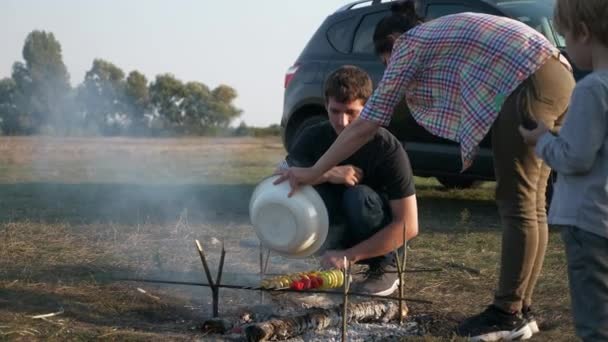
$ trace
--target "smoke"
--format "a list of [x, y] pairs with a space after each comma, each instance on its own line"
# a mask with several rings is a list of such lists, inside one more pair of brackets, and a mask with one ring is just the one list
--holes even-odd
[[[249, 197], [257, 181], [271, 172], [277, 160], [284, 156], [279, 141], [266, 142], [259, 139], [211, 138], [103, 138], [35, 136], [29, 137], [0, 139], [12, 143], [4, 149], [0, 145], [0, 162], [12, 165], [8, 173], [0, 174], [3, 205], [0, 209], [0, 222], [23, 223], [34, 222], [51, 227], [55, 223], [68, 224], [73, 234], [83, 234], [91, 238], [91, 247], [108, 251], [108, 259], [99, 266], [109, 273], [132, 276], [179, 281], [205, 281], [202, 267], [193, 241], [198, 238], [206, 249], [215, 276], [223, 241], [227, 251], [224, 282], [252, 284], [252, 278], [242, 274], [257, 274], [259, 245], [249, 221], [248, 210]], [[286, 263], [275, 256], [273, 269], [284, 269]], [[200, 288], [190, 288], [194, 297], [207, 298]]]

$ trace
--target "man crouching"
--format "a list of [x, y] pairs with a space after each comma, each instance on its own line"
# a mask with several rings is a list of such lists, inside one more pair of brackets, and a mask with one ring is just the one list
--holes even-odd
[[[329, 171], [315, 182], [315, 188], [323, 199], [328, 210], [330, 221], [328, 237], [320, 252], [322, 256], [321, 265], [327, 268], [343, 268], [344, 256], [351, 263], [363, 263], [369, 265], [365, 280], [353, 285], [353, 291], [383, 296], [391, 295], [398, 287], [398, 277], [393, 252], [396, 248], [403, 248], [403, 227], [406, 226], [406, 241], [411, 239], [418, 234], [417, 204], [412, 169], [406, 153], [400, 142], [388, 131], [381, 128], [376, 135], [351, 157]], [[304, 129], [295, 139], [282, 166], [310, 167], [326, 152], [346, 126], [357, 119], [372, 92], [372, 82], [367, 73], [356, 66], [343, 66], [329, 76], [325, 84], [325, 102], [329, 120]]]

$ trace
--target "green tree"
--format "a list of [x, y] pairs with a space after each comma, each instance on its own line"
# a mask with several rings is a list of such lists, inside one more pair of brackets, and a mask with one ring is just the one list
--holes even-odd
[[112, 63], [101, 59], [95, 59], [90, 70], [86, 73], [84, 81], [78, 91], [78, 100], [86, 126], [90, 129], [99, 129], [104, 135], [114, 135], [120, 133], [123, 128], [128, 124], [128, 117], [126, 95], [126, 91], [127, 85], [124, 72], [118, 67]]
[[14, 135], [22, 132], [19, 120], [18, 111], [16, 104], [16, 93], [17, 89], [16, 84], [12, 78], [5, 78], [0, 80], [0, 131], [6, 135]]
[[20, 104], [29, 117], [32, 126], [39, 130], [48, 125], [56, 134], [66, 134], [65, 122], [66, 112], [70, 106], [67, 102], [70, 98], [69, 94], [70, 90], [69, 75], [62, 59], [61, 46], [52, 33], [43, 31], [33, 31], [26, 38], [22, 53], [26, 64], [16, 63], [13, 68], [13, 78], [17, 84], [19, 96], [22, 100], [27, 99]]
[[150, 86], [150, 101], [154, 108], [153, 117], [153, 124], [160, 129], [168, 129], [172, 130], [179, 129], [184, 123], [186, 119], [181, 107], [185, 94], [185, 86], [181, 81], [171, 74], [156, 75], [155, 81]]
[[217, 127], [227, 127], [232, 121], [241, 115], [242, 111], [234, 106], [233, 102], [238, 96], [235, 89], [226, 85], [220, 85], [211, 92], [210, 110], [205, 118], [204, 125], [210, 127], [216, 126]]
[[144, 133], [147, 127], [147, 120], [145, 115], [150, 109], [150, 97], [147, 78], [141, 73], [137, 71], [131, 71], [127, 77], [126, 82], [126, 98], [127, 110], [130, 120], [130, 130], [132, 134], [140, 135]]
[[184, 88], [184, 98], [180, 105], [184, 118], [182, 132], [188, 134], [200, 134], [204, 132], [205, 126], [205, 119], [210, 110], [210, 103], [212, 96], [208, 87], [202, 83], [198, 82], [188, 82]]
[[233, 135], [236, 136], [241, 137], [250, 135], [250, 128], [246, 125], [245, 121], [241, 121], [241, 122], [238, 127], [234, 130]]
[[17, 117], [14, 122], [19, 122], [19, 131], [13, 134], [30, 134], [35, 132], [40, 126], [39, 120], [35, 122], [33, 113], [35, 105], [36, 99], [31, 97], [34, 87], [32, 79], [26, 65], [21, 62], [14, 62], [12, 69], [12, 79], [16, 88], [12, 95]]

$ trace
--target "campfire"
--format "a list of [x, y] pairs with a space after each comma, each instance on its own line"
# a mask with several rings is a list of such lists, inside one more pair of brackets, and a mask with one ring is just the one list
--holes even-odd
[[[212, 295], [212, 317], [201, 324], [201, 328], [205, 333], [244, 338], [249, 341], [286, 340], [313, 332], [318, 332], [330, 329], [340, 329], [340, 340], [346, 341], [354, 325], [363, 324], [374, 324], [390, 327], [401, 332], [409, 331], [410, 336], [414, 323], [405, 321], [408, 315], [407, 301], [431, 304], [431, 302], [404, 296], [404, 278], [407, 248], [399, 255], [399, 251], [394, 250], [399, 280], [398, 297], [383, 297], [349, 291], [353, 274], [350, 266], [340, 270], [312, 271], [266, 277], [271, 252], [265, 251], [260, 245], [260, 286], [233, 285], [221, 284], [226, 251], [222, 242], [219, 265], [214, 279], [203, 247], [199, 241], [194, 240], [205, 274], [207, 283], [190, 283], [144, 279], [128, 279], [135, 281], [210, 287]], [[220, 317], [220, 292], [221, 288], [259, 292], [261, 301], [264, 302], [264, 294], [270, 294], [274, 299], [283, 295], [296, 293], [300, 295], [340, 298], [341, 304], [328, 306], [306, 305], [293, 305], [287, 310], [275, 310], [269, 313], [258, 312], [254, 309], [246, 309], [239, 315], [228, 317]]]

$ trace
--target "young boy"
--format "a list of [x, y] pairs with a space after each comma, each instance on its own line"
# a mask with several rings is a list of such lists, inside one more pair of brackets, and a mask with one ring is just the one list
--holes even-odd
[[566, 39], [568, 53], [576, 65], [583, 69], [592, 69], [592, 73], [579, 82], [574, 90], [569, 111], [559, 135], [553, 135], [541, 121], [535, 130], [519, 129], [523, 137], [529, 145], [536, 145], [536, 153], [559, 174], [557, 180], [549, 215], [549, 223], [561, 227], [566, 249], [572, 308], [577, 335], [585, 341], [608, 341], [608, 0], [556, 0], [555, 22]]
[[[327, 172], [314, 182], [328, 209], [330, 224], [327, 241], [322, 248], [321, 264], [328, 268], [342, 268], [344, 257], [351, 262], [369, 264], [365, 281], [353, 283], [353, 291], [383, 296], [388, 296], [397, 288], [398, 280], [392, 250], [403, 245], [403, 225], [407, 227], [406, 241], [414, 238], [418, 232], [417, 204], [412, 170], [406, 153], [400, 142], [386, 130], [382, 129], [353, 156]], [[307, 128], [296, 138], [283, 166], [309, 166], [314, 164], [336, 140], [346, 126], [357, 118], [372, 92], [372, 82], [366, 71], [354, 66], [342, 66], [329, 75], [325, 83], [325, 102], [329, 120]]]

